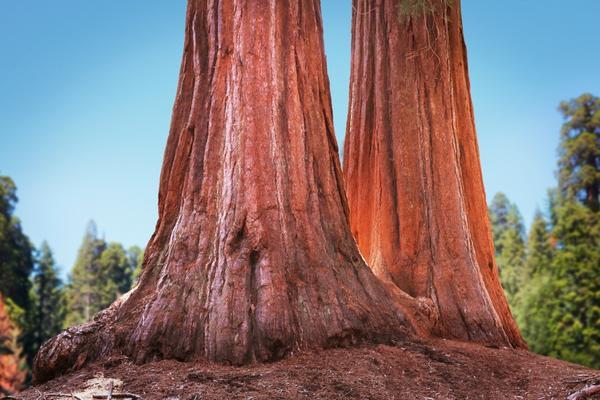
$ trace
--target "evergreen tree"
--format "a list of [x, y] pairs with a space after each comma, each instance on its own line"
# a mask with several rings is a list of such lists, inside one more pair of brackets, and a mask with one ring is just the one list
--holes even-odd
[[552, 317], [553, 311], [558, 303], [558, 298], [559, 294], [555, 285], [550, 271], [542, 271], [532, 276], [523, 286], [518, 295], [517, 305], [513, 311], [521, 332], [529, 346], [530, 350], [536, 353], [546, 355], [552, 354], [553, 342], [552, 337], [554, 328], [549, 324]]
[[121, 244], [112, 242], [102, 252], [98, 260], [98, 264], [96, 284], [95, 290], [98, 297], [97, 311], [107, 307], [117, 298], [126, 292], [131, 288], [133, 270], [129, 259], [125, 250]]
[[501, 281], [511, 307], [516, 306], [516, 295], [524, 280], [525, 249], [524, 228], [521, 216], [516, 205], [512, 204], [502, 192], [495, 195], [490, 207], [490, 218], [492, 225], [497, 262]]
[[537, 209], [534, 216], [527, 241], [527, 247], [526, 270], [527, 277], [532, 277], [542, 271], [548, 271], [550, 267], [553, 255], [553, 248], [551, 242], [551, 238], [548, 223], [541, 211]]
[[567, 198], [575, 197], [580, 200], [588, 207], [594, 211], [599, 211], [600, 175], [600, 98], [587, 94], [583, 94], [577, 98], [560, 103], [559, 108], [566, 120], [561, 131], [561, 139], [559, 151], [560, 157], [558, 165], [559, 186], [563, 194]]
[[47, 242], [43, 242], [40, 248], [35, 270], [32, 277], [33, 286], [31, 292], [31, 302], [32, 306], [28, 316], [28, 331], [26, 343], [26, 348], [28, 359], [30, 363], [41, 345], [48, 339], [60, 332], [64, 321], [64, 299], [62, 291], [62, 283], [58, 276], [58, 272], [55, 263], [52, 252]]
[[600, 247], [600, 212], [598, 208], [598, 192], [600, 180], [600, 100], [592, 95], [585, 94], [576, 99], [561, 103], [560, 109], [566, 119], [561, 132], [558, 167], [559, 189], [550, 191], [550, 229], [546, 228], [545, 222], [537, 218], [532, 226], [528, 251], [527, 269], [532, 275], [521, 293], [519, 303], [518, 320], [533, 351], [598, 368], [600, 367]]
[[551, 284], [552, 280], [551, 274], [554, 249], [552, 245], [550, 232], [548, 224], [541, 211], [536, 210], [527, 241], [527, 255], [522, 278], [522, 285], [517, 295], [516, 306], [513, 311], [521, 331], [531, 350], [541, 354], [548, 354], [551, 350], [548, 339], [552, 336], [548, 322], [551, 311], [548, 303], [554, 300], [550, 298], [550, 294], [554, 289]]
[[88, 321], [97, 313], [108, 306], [121, 295], [130, 290], [136, 266], [141, 256], [141, 249], [126, 251], [121, 244], [113, 242], [107, 245], [105, 241], [97, 237], [96, 225], [91, 221], [88, 226], [74, 266], [72, 270], [70, 282], [67, 292], [68, 311], [66, 321], [67, 326], [82, 323]]
[[492, 228], [493, 239], [496, 255], [501, 252], [501, 247], [500, 238], [508, 226], [508, 214], [511, 206], [510, 202], [505, 194], [501, 192], [495, 194], [489, 207], [489, 215]]
[[29, 295], [30, 283], [29, 276], [33, 268], [32, 246], [28, 238], [23, 232], [19, 220], [14, 215], [14, 209], [18, 199], [16, 195], [16, 186], [11, 178], [4, 176], [0, 176], [0, 291], [5, 297], [10, 299], [23, 310], [29, 310]]
[[68, 310], [65, 322], [66, 327], [89, 321], [96, 313], [102, 309], [101, 304], [103, 304], [99, 294], [96, 289], [99, 282], [99, 259], [106, 246], [105, 240], [97, 238], [97, 230], [96, 225], [93, 221], [89, 221], [83, 240], [78, 252], [78, 256], [73, 267], [70, 278], [70, 283], [67, 290], [67, 300]]
[[557, 250], [553, 261], [548, 290], [544, 294], [548, 300], [545, 307], [549, 309], [547, 323], [552, 329], [551, 335], [548, 339], [552, 349], [546, 354], [596, 368], [600, 368], [600, 278], [600, 213], [587, 207], [588, 202], [584, 199], [581, 203], [573, 199], [564, 199], [557, 209], [558, 222], [553, 231], [557, 241]]
[[584, 94], [575, 99], [561, 103], [560, 110], [566, 120], [561, 131], [558, 168], [559, 192], [554, 201], [555, 222], [552, 234], [556, 244], [556, 253], [553, 260], [547, 300], [550, 316], [547, 323], [552, 329], [550, 338], [551, 348], [547, 354], [594, 367], [600, 367], [600, 254], [600, 221], [599, 200], [600, 178], [600, 98], [588, 94]]
[[144, 255], [144, 250], [137, 246], [131, 246], [127, 251], [129, 262], [133, 269], [132, 274], [132, 286], [136, 284], [139, 277], [141, 275]]

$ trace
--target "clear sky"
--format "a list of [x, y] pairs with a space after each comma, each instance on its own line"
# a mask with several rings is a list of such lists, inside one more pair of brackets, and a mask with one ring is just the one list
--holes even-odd
[[[94, 219], [107, 240], [144, 246], [152, 233], [157, 217], [158, 180], [176, 87], [183, 40], [185, 1], [181, 0], [47, 0], [18, 1], [0, 0], [0, 173], [15, 179], [20, 200], [16, 211], [25, 230], [36, 246], [46, 238], [64, 272], [70, 270], [88, 220]], [[560, 100], [574, 97], [585, 91], [600, 95], [600, 0], [463, 0], [463, 15], [482, 164], [488, 199], [501, 190], [517, 203], [528, 224], [537, 206], [544, 207], [547, 188], [555, 184], [554, 171], [561, 118], [555, 109]], [[341, 147], [344, 135], [348, 93], [351, 7], [349, 0], [322, 0], [325, 36], [337, 136]]]

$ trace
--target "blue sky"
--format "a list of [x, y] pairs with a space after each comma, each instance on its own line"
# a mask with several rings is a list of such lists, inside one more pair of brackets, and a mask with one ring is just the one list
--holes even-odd
[[[16, 180], [20, 201], [16, 211], [35, 246], [47, 239], [65, 273], [71, 268], [87, 221], [94, 218], [106, 239], [144, 246], [152, 233], [156, 220], [158, 180], [176, 87], [183, 40], [185, 2], [181, 0], [46, 0], [18, 1], [0, 0], [0, 172]], [[554, 173], [561, 116], [555, 111], [559, 102], [586, 91], [600, 95], [600, 42], [598, 30], [599, 0], [509, 0], [501, 1], [463, 0], [463, 16], [483, 171], [488, 200], [498, 191], [504, 191], [519, 207], [528, 224], [537, 205], [543, 208], [547, 189], [555, 184]], [[348, 93], [350, 45], [350, 0], [322, 0], [325, 36], [337, 136], [341, 147], [344, 135]]]

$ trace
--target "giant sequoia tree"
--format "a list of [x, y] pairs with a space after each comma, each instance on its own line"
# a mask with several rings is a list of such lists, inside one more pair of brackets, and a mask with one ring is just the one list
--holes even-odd
[[349, 228], [347, 208], [334, 133], [318, 0], [230, 0], [226, 1], [190, 0], [188, 6], [183, 59], [169, 138], [165, 153], [159, 192], [159, 221], [144, 256], [144, 268], [137, 287], [87, 324], [66, 331], [43, 346], [35, 361], [35, 377], [39, 381], [119, 351], [139, 362], [163, 358], [192, 359], [198, 357], [235, 364], [276, 359], [300, 349], [335, 346], [363, 339], [385, 340], [413, 329], [413, 315], [397, 307], [402, 298], [389, 293], [362, 260]]
[[512, 317], [498, 277], [481, 173], [470, 93], [459, 0], [353, 0], [352, 57], [349, 116], [344, 153], [344, 165], [352, 229], [363, 255], [378, 276], [414, 297], [430, 299], [439, 316], [435, 328], [437, 335], [500, 345], [525, 346]]

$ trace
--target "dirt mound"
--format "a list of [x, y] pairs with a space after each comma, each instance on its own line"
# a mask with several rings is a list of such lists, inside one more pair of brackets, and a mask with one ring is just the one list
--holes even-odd
[[489, 348], [471, 344], [441, 340], [424, 342], [399, 343], [395, 346], [376, 345], [299, 354], [279, 362], [238, 367], [218, 365], [202, 362], [190, 363], [163, 361], [134, 366], [127, 358], [118, 358], [94, 365], [59, 378], [15, 396], [21, 399], [38, 399], [41, 393], [61, 393], [84, 392], [88, 380], [104, 377], [123, 382], [114, 393], [126, 392], [133, 393], [144, 399], [178, 399], [185, 400], [218, 399], [407, 399], [562, 399], [600, 377], [599, 371], [518, 350]]

